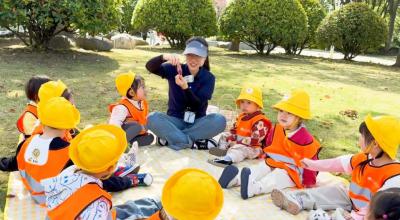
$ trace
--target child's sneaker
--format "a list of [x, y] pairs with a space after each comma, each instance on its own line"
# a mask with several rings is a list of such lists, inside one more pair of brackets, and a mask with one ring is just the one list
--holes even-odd
[[216, 147], [212, 147], [214, 148], [209, 149], [209, 153], [212, 155], [219, 157], [221, 157], [226, 156], [226, 155], [228, 151], [227, 149], [223, 149]]
[[199, 139], [201, 140], [196, 140], [193, 144], [192, 149], [203, 150], [208, 150], [212, 148], [216, 148], [218, 146], [216, 141], [213, 139]]
[[163, 138], [157, 137], [156, 140], [158, 145], [161, 146], [167, 146], [168, 145], [168, 141], [167, 140]]
[[130, 178], [132, 182], [132, 186], [134, 187], [139, 186], [150, 186], [152, 184], [153, 180], [153, 178], [151, 174], [147, 173], [142, 173], [140, 174], [129, 174], [125, 176], [129, 178]]
[[120, 166], [134, 166], [134, 167], [138, 166], [137, 163], [137, 157], [139, 149], [138, 148], [138, 144], [139, 143], [135, 142], [131, 145], [131, 147], [128, 152], [122, 155], [119, 161]]
[[222, 188], [230, 188], [239, 185], [239, 177], [238, 179], [239, 170], [236, 166], [230, 165], [231, 166], [227, 166], [223, 171], [218, 181]]
[[302, 208], [303, 210], [302, 204], [302, 200], [300, 196], [296, 196], [295, 194], [290, 194], [286, 193], [281, 190], [277, 189], [274, 189], [271, 193], [271, 198], [274, 204], [278, 207], [285, 210], [290, 213], [294, 215], [296, 215], [301, 212]]
[[136, 174], [138, 173], [140, 169], [140, 165], [135, 165], [137, 166], [119, 166], [115, 172], [114, 171], [114, 176], [121, 177], [127, 176], [129, 174]]
[[[332, 220], [332, 219], [325, 211], [321, 209], [316, 209], [318, 210], [311, 210], [308, 217], [308, 220]], [[343, 218], [342, 220], [344, 220]]]
[[145, 133], [147, 134], [140, 135], [134, 138], [133, 141], [138, 143], [139, 146], [147, 146], [152, 144], [154, 140], [154, 135], [150, 133]]
[[214, 158], [216, 159], [210, 159], [209, 158], [208, 163], [212, 164], [216, 166], [222, 167], [224, 168], [230, 165], [232, 165], [233, 162], [231, 161], [226, 160], [218, 158]]

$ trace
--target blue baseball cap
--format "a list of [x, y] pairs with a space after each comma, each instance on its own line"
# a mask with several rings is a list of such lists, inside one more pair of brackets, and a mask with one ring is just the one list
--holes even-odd
[[194, 40], [187, 44], [185, 49], [183, 53], [184, 55], [191, 54], [192, 54], [205, 58], [208, 56], [208, 51], [207, 47], [198, 41]]

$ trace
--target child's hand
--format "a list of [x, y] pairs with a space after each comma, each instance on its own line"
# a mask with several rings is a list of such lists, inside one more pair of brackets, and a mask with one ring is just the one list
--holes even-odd
[[181, 74], [177, 74], [175, 77], [175, 81], [178, 86], [179, 86], [184, 90], [188, 88], [188, 84]]
[[173, 65], [174, 66], [176, 66], [181, 64], [178, 55], [174, 54], [163, 54], [163, 59], [167, 61]]

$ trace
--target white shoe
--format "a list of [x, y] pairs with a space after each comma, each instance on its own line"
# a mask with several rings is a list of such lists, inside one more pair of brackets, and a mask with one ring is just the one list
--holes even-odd
[[330, 216], [325, 211], [321, 209], [316, 209], [318, 210], [311, 210], [308, 217], [308, 220], [332, 220]]
[[138, 143], [136, 142], [134, 142], [131, 147], [128, 153], [123, 154], [120, 160], [119, 161], [121, 166], [137, 166], [137, 157], [139, 149], [138, 147]]

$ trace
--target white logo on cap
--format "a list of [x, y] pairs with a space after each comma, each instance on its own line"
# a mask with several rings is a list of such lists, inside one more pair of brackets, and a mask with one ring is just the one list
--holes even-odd
[[253, 92], [253, 88], [247, 88], [246, 91], [248, 94], [252, 94]]

